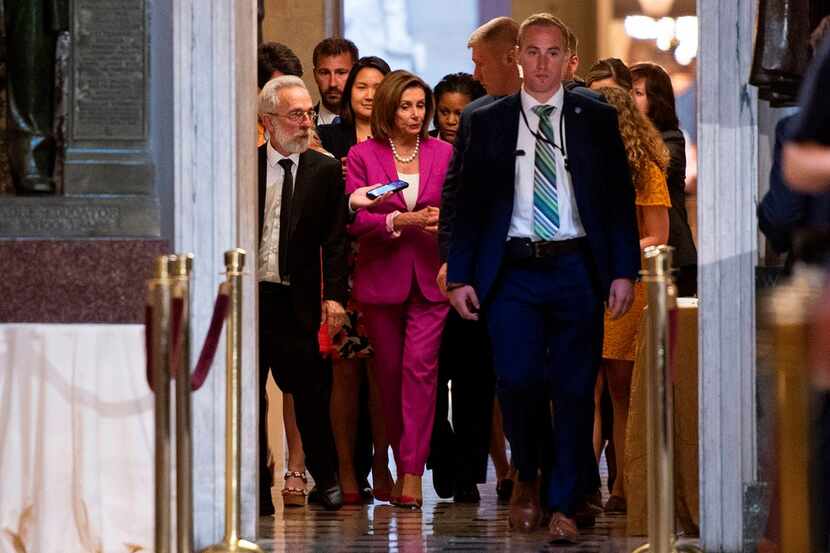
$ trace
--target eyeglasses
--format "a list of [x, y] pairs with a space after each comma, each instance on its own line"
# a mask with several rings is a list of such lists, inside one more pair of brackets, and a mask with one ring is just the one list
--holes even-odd
[[317, 115], [314, 109], [306, 111], [300, 110], [293, 110], [285, 114], [276, 113], [272, 112], [266, 112], [265, 115], [271, 115], [280, 117], [284, 117], [295, 123], [301, 123], [307, 117], [312, 122], [314, 122]]

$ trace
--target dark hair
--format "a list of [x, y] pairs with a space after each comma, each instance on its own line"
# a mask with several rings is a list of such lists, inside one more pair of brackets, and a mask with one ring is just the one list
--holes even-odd
[[442, 96], [448, 93], [460, 93], [465, 95], [472, 101], [477, 99], [485, 95], [486, 91], [479, 81], [475, 80], [472, 75], [462, 72], [445, 75], [434, 89], [434, 94], [436, 109], [433, 124], [438, 129], [437, 112], [437, 106]]
[[659, 65], [649, 62], [641, 62], [632, 66], [630, 71], [633, 81], [645, 80], [646, 96], [648, 100], [648, 111], [647, 116], [660, 132], [679, 129], [679, 123], [676, 111], [675, 98], [671, 80], [667, 72]]
[[319, 58], [334, 56], [346, 53], [350, 54], [353, 63], [357, 61], [359, 57], [359, 52], [357, 46], [350, 40], [340, 37], [329, 37], [324, 39], [316, 45], [313, 51], [313, 64], [314, 68], [318, 67]]
[[629, 91], [633, 88], [631, 73], [627, 66], [619, 58], [606, 58], [598, 61], [591, 67], [586, 77], [586, 85], [589, 87], [594, 82], [610, 78], [614, 80], [619, 86]]
[[429, 122], [433, 118], [434, 108], [433, 94], [431, 89], [420, 77], [404, 70], [397, 70], [388, 74], [378, 88], [375, 94], [372, 113], [372, 134], [374, 139], [384, 142], [390, 138], [395, 127], [395, 118], [401, 98], [404, 92], [411, 88], [421, 88], [425, 95], [425, 113], [420, 135], [421, 141], [427, 141]]
[[303, 73], [302, 65], [299, 59], [296, 55], [290, 48], [283, 44], [275, 42], [267, 42], [259, 45], [257, 51], [258, 73], [258, 88], [262, 88], [271, 79], [274, 72], [278, 70], [281, 74], [302, 77]]
[[342, 117], [348, 123], [353, 125], [355, 121], [354, 111], [351, 105], [352, 90], [358, 74], [362, 69], [369, 68], [375, 69], [384, 75], [389, 74], [391, 70], [386, 61], [381, 58], [374, 56], [366, 56], [358, 60], [352, 67], [345, 83], [341, 102], [342, 108]]

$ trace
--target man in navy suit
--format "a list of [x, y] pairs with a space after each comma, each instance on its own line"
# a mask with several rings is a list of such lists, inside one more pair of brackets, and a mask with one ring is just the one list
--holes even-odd
[[[590, 446], [593, 421], [593, 392], [599, 363], [604, 299], [613, 318], [629, 310], [640, 262], [633, 187], [614, 108], [594, 99], [564, 91], [561, 82], [567, 50], [568, 28], [551, 14], [537, 14], [524, 21], [519, 31], [518, 54], [524, 77], [522, 91], [471, 113], [470, 138], [464, 159], [448, 260], [448, 288], [451, 303], [463, 318], [475, 321], [483, 310], [492, 340], [498, 394], [519, 480], [511, 500], [510, 524], [518, 530], [532, 531], [541, 520], [539, 471], [545, 469], [546, 488], [541, 495], [552, 514], [549, 529], [555, 541], [575, 542], [579, 539], [574, 516], [585, 489], [584, 453]], [[553, 461], [549, 469], [542, 459], [545, 448], [552, 449]], [[555, 406], [552, 425], [549, 407], [551, 397]]]

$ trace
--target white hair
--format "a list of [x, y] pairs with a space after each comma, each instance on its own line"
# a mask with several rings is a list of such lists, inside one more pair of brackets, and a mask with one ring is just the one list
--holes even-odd
[[279, 92], [284, 89], [298, 87], [307, 90], [305, 83], [298, 77], [290, 75], [283, 75], [272, 79], [267, 82], [260, 92], [258, 98], [258, 114], [275, 113], [279, 104]]

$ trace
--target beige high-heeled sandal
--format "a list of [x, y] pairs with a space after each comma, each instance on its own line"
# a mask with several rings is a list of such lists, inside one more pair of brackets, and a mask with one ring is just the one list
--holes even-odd
[[301, 507], [305, 506], [308, 493], [306, 488], [307, 484], [307, 477], [304, 472], [294, 471], [286, 471], [284, 478], [285, 482], [290, 478], [297, 478], [303, 481], [304, 486], [301, 488], [284, 486], [282, 490], [282, 495], [284, 507]]

